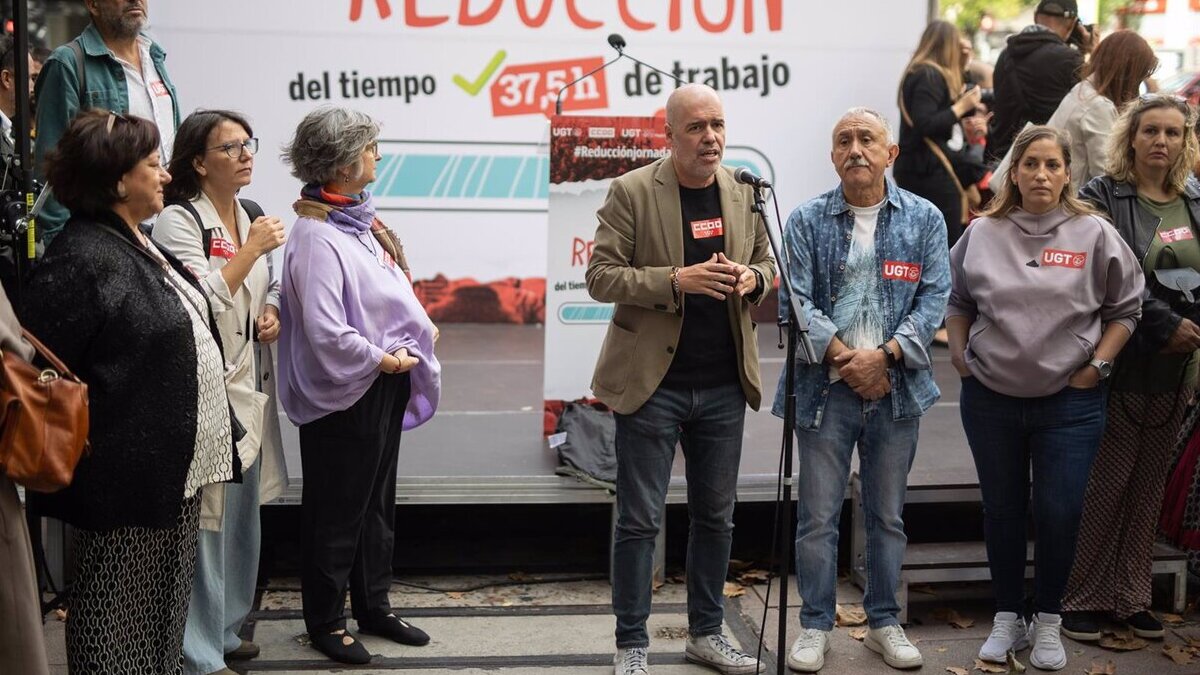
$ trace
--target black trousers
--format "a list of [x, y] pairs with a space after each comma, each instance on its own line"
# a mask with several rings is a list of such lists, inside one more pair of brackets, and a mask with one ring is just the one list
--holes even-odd
[[357, 622], [371, 621], [390, 612], [388, 593], [392, 580], [396, 475], [403, 416], [411, 394], [410, 375], [380, 375], [360, 400], [344, 411], [334, 412], [299, 428], [303, 472], [302, 505], [302, 596], [304, 621], [309, 634], [327, 633], [346, 627], [344, 608], [347, 584], [350, 590], [353, 616]]

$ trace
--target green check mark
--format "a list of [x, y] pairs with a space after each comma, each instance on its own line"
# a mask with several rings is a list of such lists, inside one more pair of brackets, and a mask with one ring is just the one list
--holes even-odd
[[507, 55], [504, 50], [498, 50], [482, 72], [473, 82], [456, 73], [451, 80], [471, 96], [476, 96], [483, 88], [505, 59]]

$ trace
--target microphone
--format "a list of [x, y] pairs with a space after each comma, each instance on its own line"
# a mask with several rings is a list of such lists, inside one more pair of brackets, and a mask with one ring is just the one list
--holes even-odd
[[734, 172], [734, 177], [737, 182], [746, 184], [756, 188], [772, 188], [771, 183], [765, 179], [758, 176], [745, 167], [738, 167]]
[[608, 36], [608, 43], [618, 52], [618, 56], [570, 82], [558, 90], [555, 102], [555, 115], [561, 115], [563, 107], [562, 98], [565, 92], [576, 84], [598, 73], [622, 58], [624, 55], [622, 51], [626, 44], [624, 38], [620, 35], [615, 33]]
[[625, 39], [619, 34], [613, 33], [608, 36], [608, 44], [618, 52], [622, 52], [626, 45]]

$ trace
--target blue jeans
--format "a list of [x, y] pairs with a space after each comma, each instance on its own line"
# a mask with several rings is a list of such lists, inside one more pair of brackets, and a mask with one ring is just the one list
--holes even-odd
[[686, 475], [690, 526], [686, 561], [689, 631], [694, 637], [721, 633], [723, 618], [723, 592], [732, 540], [733, 516], [745, 416], [746, 400], [740, 383], [705, 389], [658, 389], [642, 407], [630, 415], [616, 414], [617, 492], [617, 522], [613, 548], [613, 607], [616, 618], [616, 643], [618, 648], [649, 646], [646, 623], [651, 607], [654, 543], [662, 523], [666, 495], [677, 442], [682, 446], [686, 462]]
[[976, 465], [983, 501], [986, 544], [997, 611], [1024, 613], [1024, 574], [1026, 565], [1027, 515], [1030, 501], [1032, 465], [1032, 507], [1036, 535], [1034, 611], [1057, 614], [1073, 562], [1077, 536], [1090, 469], [1099, 447], [1105, 423], [1106, 391], [1102, 386], [1089, 389], [1066, 388], [1049, 396], [1030, 398], [1012, 397], [992, 391], [973, 377], [963, 379], [960, 406], [963, 425]]
[[224, 510], [221, 531], [199, 530], [198, 537], [196, 567], [183, 642], [184, 675], [206, 675], [226, 668], [224, 655], [240, 646], [239, 630], [252, 607], [256, 586], [261, 545], [260, 534], [259, 485], [261, 456], [244, 472], [242, 484], [228, 483], [224, 485]]
[[915, 455], [919, 424], [917, 419], [893, 420], [890, 395], [876, 402], [865, 401], [843, 382], [832, 384], [818, 431], [797, 430], [798, 449], [796, 559], [799, 592], [803, 600], [800, 616], [802, 627], [830, 631], [835, 622], [839, 524], [854, 448], [858, 446], [863, 506], [866, 517], [866, 558], [868, 583], [863, 605], [871, 628], [898, 624], [899, 607], [896, 594], [907, 539], [902, 518], [909, 469]]

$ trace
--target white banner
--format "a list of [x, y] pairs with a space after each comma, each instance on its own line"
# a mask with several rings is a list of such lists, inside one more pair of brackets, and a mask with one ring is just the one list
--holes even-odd
[[[728, 120], [728, 159], [752, 165], [775, 182], [784, 214], [800, 201], [829, 188], [837, 180], [828, 160], [832, 124], [847, 107], [866, 104], [896, 118], [895, 97], [901, 71], [927, 19], [927, 0], [847, 0], [830, 4], [793, 0], [393, 0], [208, 0], [152, 3], [152, 32], [168, 52], [168, 65], [185, 113], [198, 108], [230, 108], [247, 113], [261, 142], [254, 184], [245, 192], [287, 221], [300, 186], [277, 157], [301, 117], [320, 104], [356, 107], [382, 121], [380, 180], [373, 186], [384, 221], [402, 236], [421, 296], [435, 321], [547, 322], [545, 301], [549, 123], [553, 94], [563, 83], [617, 55], [605, 40], [611, 32], [624, 35], [630, 55], [689, 80], [708, 82], [722, 92]], [[652, 116], [661, 110], [671, 89], [668, 80], [624, 58], [593, 80], [569, 90], [564, 109], [573, 114]]]

